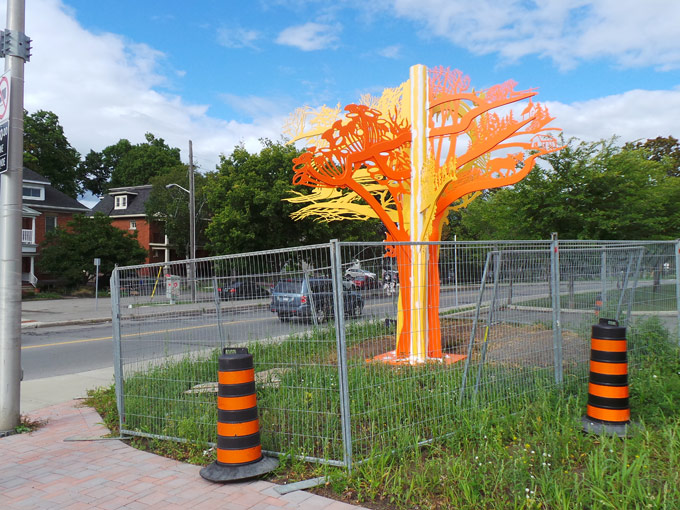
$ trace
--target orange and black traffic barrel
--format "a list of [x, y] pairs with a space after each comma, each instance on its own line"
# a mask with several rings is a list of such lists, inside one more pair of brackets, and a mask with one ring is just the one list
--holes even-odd
[[[260, 475], [273, 470], [278, 464], [277, 460], [263, 456], [261, 450], [253, 358], [246, 348], [225, 348], [218, 361], [218, 386], [217, 409], [218, 413], [217, 432], [217, 461], [202, 469], [200, 473], [202, 477], [211, 481], [222, 482], [242, 479]], [[226, 353], [232, 349], [235, 353]]]
[[592, 326], [591, 350], [587, 413], [583, 420], [584, 430], [598, 433], [602, 432], [611, 433], [621, 436], [625, 436], [630, 423], [626, 328], [619, 325], [617, 320], [601, 318], [598, 324]]

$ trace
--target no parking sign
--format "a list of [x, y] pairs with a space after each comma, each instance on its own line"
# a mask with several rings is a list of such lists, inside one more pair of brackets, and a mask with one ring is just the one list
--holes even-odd
[[8, 149], [9, 135], [10, 103], [10, 70], [0, 77], [0, 175], [8, 170]]
[[171, 298], [180, 297], [180, 277], [174, 275], [166, 274], [166, 297]]

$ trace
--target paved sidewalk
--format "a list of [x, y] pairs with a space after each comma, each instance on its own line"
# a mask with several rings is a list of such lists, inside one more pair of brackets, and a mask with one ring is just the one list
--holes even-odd
[[103, 297], [96, 300], [92, 298], [39, 299], [27, 300], [22, 301], [21, 319], [22, 329], [29, 328], [56, 326], [96, 322], [111, 322], [111, 302], [109, 297]]
[[79, 401], [70, 401], [29, 413], [32, 419], [47, 420], [47, 424], [33, 433], [14, 435], [0, 439], [0, 508], [4, 510], [25, 509], [68, 509], [109, 510], [125, 508], [129, 510], [146, 509], [178, 510], [182, 509], [277, 510], [350, 510], [360, 508], [301, 491], [295, 491], [281, 496], [275, 489], [277, 485], [263, 481], [252, 481], [227, 484], [215, 484], [204, 480], [199, 474], [200, 467], [175, 461], [137, 450], [118, 440], [67, 441], [71, 438], [98, 438], [108, 433], [97, 413], [90, 408], [80, 406]]
[[[103, 297], [98, 299], [92, 298], [34, 299], [22, 301], [21, 320], [21, 329], [30, 328], [49, 327], [90, 323], [111, 322], [112, 313], [110, 297]], [[125, 299], [121, 304], [122, 318], [127, 319], [138, 319], [150, 316], [186, 314], [215, 313], [215, 305], [213, 301], [204, 299], [193, 303], [186, 303], [169, 306], [161, 301], [151, 303], [148, 297], [134, 297]], [[264, 299], [245, 299], [247, 300], [223, 301], [220, 306], [222, 310], [237, 310], [268, 309], [269, 300]]]
[[[82, 407], [76, 397], [85, 396], [87, 388], [111, 385], [113, 368], [106, 368], [88, 372], [24, 381], [21, 387], [21, 412], [33, 419], [46, 420], [47, 424], [31, 434], [21, 434], [0, 438], [0, 510], [39, 509], [86, 509], [90, 510], [135, 509], [172, 509], [286, 510], [351, 510], [357, 507], [301, 491], [279, 494], [275, 484], [258, 480], [223, 485], [208, 482], [199, 476], [200, 467], [175, 461], [137, 450], [118, 440], [65, 441], [69, 438], [97, 438], [109, 433], [97, 413], [90, 408]], [[111, 322], [110, 298], [99, 298], [96, 308], [94, 298], [72, 299], [23, 301], [22, 306], [22, 328], [60, 326], [90, 322]], [[130, 315], [141, 316], [148, 312], [142, 306]], [[188, 305], [198, 309], [201, 305]]]

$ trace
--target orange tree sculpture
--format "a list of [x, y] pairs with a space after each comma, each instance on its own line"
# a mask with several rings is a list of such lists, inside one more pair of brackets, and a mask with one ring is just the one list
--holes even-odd
[[[459, 71], [440, 67], [429, 70], [423, 65], [411, 67], [409, 81], [394, 89], [386, 89], [380, 98], [364, 96], [359, 104], [349, 104], [345, 109], [324, 107], [315, 112], [308, 108], [300, 109], [292, 116], [288, 129], [294, 140], [307, 140], [307, 150], [294, 160], [294, 183], [315, 188], [310, 195], [297, 194], [290, 201], [308, 204], [293, 215], [296, 219], [315, 215], [325, 221], [379, 218], [387, 229], [387, 242], [412, 242], [441, 241], [441, 229], [450, 209], [464, 207], [483, 190], [515, 184], [526, 176], [534, 166], [536, 158], [559, 149], [548, 123], [552, 120], [546, 108], [532, 101], [535, 90], [515, 91], [511, 81], [478, 92], [470, 88], [469, 79]], [[394, 363], [418, 363], [430, 359], [447, 360], [442, 351], [439, 314], [438, 246], [433, 244], [388, 244], [388, 254], [397, 258], [400, 288], [395, 351], [385, 358]], [[524, 102], [522, 112], [517, 117], [509, 108], [510, 104]]]

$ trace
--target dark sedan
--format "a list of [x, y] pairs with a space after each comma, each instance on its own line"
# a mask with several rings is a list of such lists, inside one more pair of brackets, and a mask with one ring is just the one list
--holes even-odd
[[218, 292], [222, 300], [250, 299], [270, 296], [270, 288], [267, 283], [249, 279], [234, 279], [223, 282], [219, 288], [218, 286]]

